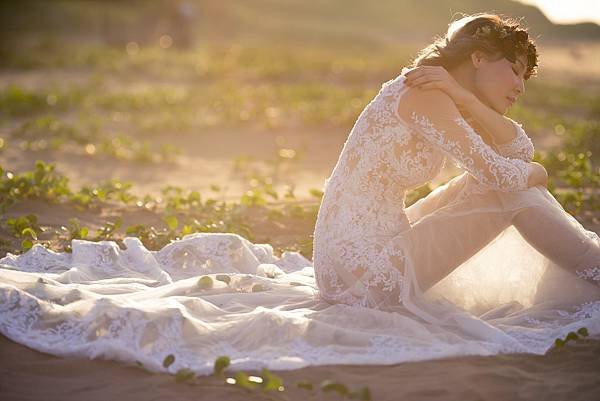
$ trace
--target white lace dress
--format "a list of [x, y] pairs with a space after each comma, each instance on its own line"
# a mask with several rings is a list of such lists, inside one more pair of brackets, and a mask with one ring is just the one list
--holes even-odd
[[[597, 285], [600, 240], [564, 211], [544, 187], [526, 188], [527, 163], [534, 150], [522, 127], [515, 122], [518, 136], [495, 153], [481, 141], [452, 105], [439, 99], [411, 99], [401, 75], [386, 83], [357, 120], [327, 184], [315, 228], [313, 263], [294, 251], [276, 257], [270, 244], [254, 244], [236, 234], [191, 234], [156, 251], [148, 251], [136, 237], [125, 238], [125, 250], [110, 240], [96, 243], [74, 239], [71, 254], [52, 252], [37, 244], [28, 253], [0, 258], [0, 334], [32, 348], [59, 356], [111, 359], [171, 373], [186, 367], [200, 374], [211, 374], [216, 357], [228, 354], [232, 363], [229, 369], [293, 369], [311, 365], [340, 364], [386, 364], [470, 354], [486, 355], [507, 352], [543, 353], [561, 336], [585, 326], [593, 337], [600, 335], [600, 289]], [[468, 170], [405, 209], [404, 193], [437, 175], [447, 157]], [[198, 279], [205, 274], [212, 279], [212, 286]], [[162, 365], [168, 354], [174, 357], [172, 365]]]
[[[328, 179], [314, 234], [314, 265], [321, 296], [324, 300], [381, 309], [400, 304], [410, 305], [414, 285], [417, 292], [437, 282], [476, 253], [512, 224], [515, 216], [519, 213], [518, 230], [525, 233], [540, 251], [566, 268], [593, 281], [600, 280], [600, 242], [596, 234], [586, 230], [561, 208], [549, 192], [541, 187], [527, 188], [528, 164], [534, 153], [533, 145], [520, 124], [512, 120], [516, 135], [514, 139], [495, 150], [488, 146], [461, 115], [449, 97], [421, 95], [404, 85], [405, 68], [400, 76], [383, 84], [379, 93], [362, 112], [345, 143], [337, 163]], [[422, 185], [436, 176], [448, 158], [467, 171], [410, 208], [404, 208], [404, 196], [409, 189]], [[551, 227], [558, 233], [551, 239], [539, 242], [536, 238], [550, 235], [541, 231], [535, 232], [535, 219], [525, 217], [529, 209], [543, 209], [535, 213], [557, 215], [558, 225]], [[573, 248], [571, 252], [555, 255], [556, 242], [566, 242]], [[586, 253], [586, 258], [571, 256]]]

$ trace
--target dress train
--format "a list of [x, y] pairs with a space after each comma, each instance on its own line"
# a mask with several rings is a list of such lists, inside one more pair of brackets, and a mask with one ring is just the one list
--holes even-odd
[[[598, 246], [598, 236], [586, 230], [564, 211], [548, 191], [537, 186], [519, 194], [484, 190], [466, 173], [448, 182], [405, 210], [413, 225], [443, 237], [445, 226], [466, 235], [456, 219], [473, 225], [482, 235], [478, 244], [461, 255], [473, 254], [425, 292], [420, 288], [413, 263], [407, 266], [405, 303], [383, 310], [325, 302], [319, 295], [312, 262], [295, 252], [287, 252], [278, 258], [269, 244], [254, 244], [235, 234], [203, 233], [189, 235], [156, 251], [148, 251], [137, 238], [125, 238], [125, 250], [113, 242], [72, 241], [72, 254], [54, 252], [37, 245], [23, 255], [8, 255], [0, 260], [0, 332], [14, 341], [43, 352], [61, 356], [114, 359], [129, 364], [140, 363], [149, 370], [174, 372], [185, 367], [205, 376], [212, 373], [215, 358], [228, 354], [232, 363], [228, 370], [253, 369], [294, 369], [312, 365], [337, 364], [389, 364], [462, 355], [487, 355], [509, 352], [543, 353], [554, 344], [554, 339], [585, 326], [591, 336], [600, 336], [600, 288], [559, 266], [531, 245], [534, 232], [516, 228], [512, 223], [523, 210], [539, 207], [560, 215], [560, 225], [570, 224], [588, 246]], [[456, 240], [414, 255], [418, 263], [456, 252]], [[565, 227], [557, 228], [556, 238], [547, 237], [548, 245], [560, 240]], [[176, 361], [166, 369], [162, 363], [166, 356], [174, 355]], [[201, 274], [212, 277], [212, 286], [198, 282]], [[459, 260], [460, 256], [448, 256], [448, 266]]]

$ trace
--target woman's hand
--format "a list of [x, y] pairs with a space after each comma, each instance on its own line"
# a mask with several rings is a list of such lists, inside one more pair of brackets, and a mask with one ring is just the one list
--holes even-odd
[[530, 162], [531, 166], [531, 170], [528, 179], [528, 187], [532, 187], [537, 185], [541, 185], [547, 188], [548, 182], [548, 174], [545, 168], [540, 163], [534, 162]]
[[423, 90], [435, 88], [443, 91], [448, 94], [459, 107], [462, 107], [472, 100], [474, 95], [458, 83], [447, 71], [443, 66], [418, 66], [405, 74], [406, 79], [405, 83], [410, 87], [417, 87]]

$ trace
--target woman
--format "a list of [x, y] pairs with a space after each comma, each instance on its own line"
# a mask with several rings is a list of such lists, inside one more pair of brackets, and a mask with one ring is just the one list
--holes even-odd
[[[269, 244], [253, 244], [239, 235], [227, 233], [195, 233], [173, 242], [158, 251], [148, 251], [138, 238], [125, 238], [123, 250], [115, 242], [72, 240], [72, 254], [51, 252], [39, 244], [20, 256], [9, 254], [0, 260], [0, 332], [11, 339], [41, 351], [57, 355], [114, 359], [162, 372], [188, 368], [200, 374], [211, 374], [217, 356], [229, 355], [232, 369], [294, 369], [309, 365], [338, 364], [386, 364], [461, 355], [512, 352], [544, 353], [558, 337], [585, 324], [591, 335], [600, 334], [600, 291], [598, 285], [599, 239], [566, 213], [545, 188], [546, 174], [542, 166], [530, 162], [534, 148], [520, 125], [501, 116], [509, 105], [508, 97], [523, 94], [523, 81], [533, 72], [536, 62], [535, 48], [521, 32], [496, 16], [482, 15], [456, 21], [442, 47], [417, 59], [413, 69], [388, 82], [359, 116], [326, 186], [314, 233], [314, 266], [297, 252], [286, 252], [278, 259]], [[409, 207], [403, 205], [406, 191], [433, 178], [448, 157], [467, 170]], [[508, 52], [492, 58], [496, 49]]]
[[[546, 188], [547, 174], [542, 164], [531, 162], [534, 147], [519, 123], [503, 115], [524, 91], [524, 81], [536, 73], [537, 59], [536, 47], [526, 32], [512, 21], [490, 14], [475, 14], [450, 24], [446, 37], [423, 50], [414, 62], [412, 69], [405, 68], [397, 78], [384, 84], [380, 92], [360, 115], [328, 180], [315, 228], [313, 257], [316, 279], [322, 298], [328, 301], [378, 308], [411, 303], [412, 294], [428, 290], [476, 254], [512, 225], [528, 243], [550, 261], [586, 280], [600, 285], [600, 240], [596, 234], [586, 230], [562, 209]], [[467, 171], [408, 208], [403, 207], [406, 190], [423, 184], [436, 176], [448, 157]]]

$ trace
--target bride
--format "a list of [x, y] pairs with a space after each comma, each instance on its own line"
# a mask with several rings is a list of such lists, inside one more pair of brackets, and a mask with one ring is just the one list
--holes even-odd
[[[488, 244], [509, 227], [514, 227], [529, 244], [552, 262], [586, 280], [600, 284], [600, 242], [594, 233], [587, 231], [562, 209], [546, 188], [547, 172], [541, 164], [532, 161], [533, 145], [520, 124], [503, 115], [524, 91], [524, 82], [536, 72], [537, 58], [536, 48], [525, 30], [497, 16], [484, 14], [464, 18], [452, 24], [445, 38], [423, 50], [413, 64], [415, 68], [405, 68], [400, 76], [384, 84], [380, 92], [359, 117], [328, 180], [314, 234], [314, 268], [321, 295], [325, 300], [374, 307], [402, 303], [414, 285], [425, 292]], [[403, 207], [406, 190], [423, 184], [436, 176], [448, 158], [467, 171], [408, 208]]]
[[[0, 260], [0, 332], [12, 340], [52, 355], [112, 359], [172, 373], [185, 367], [199, 374], [212, 374], [214, 360], [222, 354], [231, 357], [231, 370], [254, 368], [287, 369], [326, 364], [387, 364], [460, 355], [511, 352], [545, 353], [557, 338], [585, 326], [590, 335], [600, 335], [600, 238], [569, 215], [546, 189], [547, 174], [542, 165], [531, 161], [534, 147], [520, 124], [502, 114], [524, 91], [524, 81], [535, 73], [538, 53], [527, 32], [511, 21], [492, 14], [472, 14], [452, 23], [445, 37], [423, 50], [412, 66], [386, 83], [359, 116], [327, 181], [316, 222], [312, 263], [295, 251], [276, 257], [270, 244], [256, 244], [232, 233], [191, 233], [157, 251], [148, 251], [137, 237], [125, 237], [123, 250], [115, 242], [72, 240], [72, 253], [57, 253], [38, 245], [22, 255], [9, 254]], [[406, 208], [405, 192], [432, 179], [449, 159], [466, 171]]]

